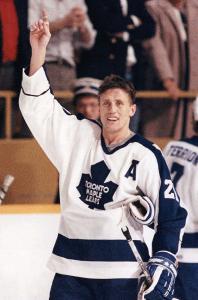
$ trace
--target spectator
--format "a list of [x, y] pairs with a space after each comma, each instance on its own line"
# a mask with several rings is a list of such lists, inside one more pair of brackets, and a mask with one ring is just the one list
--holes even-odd
[[[159, 89], [166, 89], [174, 101], [166, 99], [149, 102], [147, 101], [144, 105], [143, 113], [145, 117], [144, 134], [152, 136], [169, 136], [174, 134], [177, 138], [179, 135], [179, 129], [185, 120], [182, 117], [182, 103], [184, 103], [183, 108], [183, 115], [185, 119], [189, 119], [191, 112], [191, 107], [189, 104], [187, 113], [187, 100], [178, 100], [180, 89], [185, 90], [198, 90], [198, 61], [197, 57], [198, 37], [198, 28], [197, 24], [198, 4], [196, 0], [159, 0], [148, 1], [147, 6], [150, 12], [155, 19], [157, 24], [157, 29], [155, 37], [145, 42], [144, 45], [156, 71], [154, 78], [151, 71], [149, 76], [153, 77], [153, 86], [150, 88]], [[187, 131], [189, 135], [192, 131], [191, 125], [189, 121]], [[184, 127], [181, 135], [185, 135]]]
[[175, 296], [181, 300], [188, 300], [197, 299], [198, 293], [198, 284], [197, 286], [198, 278], [198, 212], [197, 208], [198, 184], [198, 96], [194, 103], [194, 111], [193, 122], [195, 135], [190, 138], [188, 138], [178, 141], [171, 141], [166, 147], [164, 151], [165, 157], [171, 173], [173, 181], [181, 198], [184, 199], [186, 207], [188, 210], [188, 214], [187, 223], [180, 252], [178, 256], [179, 261], [178, 276], [176, 282]]
[[81, 114], [88, 119], [97, 120], [99, 119], [99, 110], [98, 93], [101, 82], [100, 80], [92, 78], [81, 78], [76, 80], [74, 88], [74, 97], [73, 101], [75, 109], [76, 114]]
[[[137, 40], [141, 40], [154, 36], [155, 26], [153, 19], [145, 9], [143, 0], [102, 0], [98, 1], [86, 0], [89, 16], [97, 32], [96, 41], [94, 47], [90, 50], [83, 50], [81, 54], [80, 62], [78, 66], [78, 77], [90, 76], [96, 78], [103, 79], [106, 75], [115, 74], [125, 77], [127, 69], [127, 61], [128, 45]], [[133, 52], [130, 52], [130, 60], [134, 61]]]
[[[28, 41], [27, 18], [27, 2], [28, 1], [24, 0], [22, 4], [20, 0], [9, 0], [5, 1], [0, 1], [0, 90], [8, 90], [19, 91], [21, 84], [21, 68], [27, 64], [30, 52]], [[4, 114], [4, 100], [0, 98], [0, 136], [3, 137], [4, 135], [4, 125], [5, 121]], [[15, 114], [20, 120], [18, 109], [18, 104], [14, 106]], [[15, 130], [21, 130], [21, 126], [20, 128], [15, 128]]]
[[75, 49], [80, 47], [89, 48], [94, 44], [95, 33], [89, 20], [86, 13], [86, 7], [83, 0], [75, 0], [71, 1], [65, 0], [30, 0], [29, 5], [29, 24], [33, 23], [41, 17], [42, 10], [46, 10], [49, 16], [50, 24], [50, 28], [52, 36], [47, 52], [46, 61], [46, 65], [47, 73], [50, 79], [51, 85], [54, 90], [63, 90], [72, 88], [76, 76], [75, 63]]

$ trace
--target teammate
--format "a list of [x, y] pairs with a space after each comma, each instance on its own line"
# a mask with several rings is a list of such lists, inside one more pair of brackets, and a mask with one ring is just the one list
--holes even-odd
[[[99, 94], [99, 99], [101, 126], [96, 122], [84, 119], [80, 120], [61, 107], [51, 92], [48, 80], [42, 67], [45, 59], [46, 48], [50, 38], [49, 25], [45, 14], [31, 29], [30, 38], [32, 53], [30, 68], [23, 73], [22, 89], [20, 97], [20, 107], [23, 115], [33, 134], [49, 158], [59, 171], [60, 179], [61, 218], [58, 236], [48, 265], [56, 274], [53, 281], [50, 294], [50, 300], [122, 300], [133, 300], [142, 299], [151, 300], [172, 299], [176, 274], [176, 257], [179, 247], [182, 229], [185, 225], [186, 211], [181, 205], [170, 178], [168, 170], [160, 150], [150, 142], [129, 130], [129, 118], [134, 115], [136, 107], [134, 103], [135, 92], [131, 83], [115, 75], [106, 78], [100, 87]], [[143, 239], [143, 225], [129, 214], [128, 207], [123, 204], [113, 209], [103, 209], [111, 202], [115, 204], [131, 201], [135, 194], [138, 198], [140, 193], [149, 197], [155, 210], [153, 220], [156, 233], [153, 240], [153, 255], [149, 260], [148, 251]], [[143, 261], [148, 262], [146, 266], [147, 271], [152, 280], [148, 285], [146, 280], [142, 275], [138, 294], [138, 280], [141, 272], [140, 267], [121, 230], [122, 223], [128, 227], [136, 247]], [[151, 215], [150, 204], [146, 202], [147, 212], [143, 224]], [[142, 197], [141, 202], [146, 198]]]
[[166, 147], [164, 151], [169, 168], [178, 193], [185, 202], [188, 212], [187, 224], [185, 230], [184, 236], [180, 252], [178, 256], [179, 262], [178, 276], [176, 283], [176, 291], [175, 296], [182, 300], [188, 300], [197, 299], [198, 295], [198, 284], [197, 286], [198, 278], [198, 207], [197, 209], [198, 201], [198, 96], [194, 103], [194, 109], [193, 120], [195, 135], [190, 138], [188, 138], [178, 141], [171, 141]]

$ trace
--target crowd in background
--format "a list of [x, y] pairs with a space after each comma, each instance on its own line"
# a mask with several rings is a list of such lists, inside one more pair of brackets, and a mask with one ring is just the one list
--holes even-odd
[[[139, 100], [137, 114], [133, 125], [136, 130], [147, 137], [158, 136], [172, 136], [177, 137], [191, 134], [192, 128], [190, 120], [192, 114], [190, 100], [178, 98], [181, 90], [198, 90], [197, 46], [198, 42], [198, 28], [196, 24], [196, 17], [198, 13], [198, 2], [194, 0], [102, 0], [98, 1], [86, 0], [22, 0], [1, 0], [0, 5], [0, 90], [13, 90], [19, 93], [21, 78], [21, 69], [29, 64], [30, 50], [28, 43], [28, 27], [39, 18], [44, 10], [48, 13], [52, 37], [47, 51], [46, 68], [50, 83], [53, 90], [72, 90], [76, 79], [85, 77], [101, 79], [110, 74], [117, 74], [128, 79], [132, 80], [137, 90], [167, 90], [170, 95], [170, 99]], [[13, 103], [13, 127], [14, 137], [25, 137], [30, 135], [18, 110], [17, 96]], [[0, 136], [4, 138], [4, 101], [0, 98]]]

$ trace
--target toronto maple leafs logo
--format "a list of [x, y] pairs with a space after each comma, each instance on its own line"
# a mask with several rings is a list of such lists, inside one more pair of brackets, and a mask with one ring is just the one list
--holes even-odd
[[118, 185], [114, 183], [111, 181], [109, 181], [105, 183], [105, 181], [111, 170], [107, 167], [104, 161], [101, 161], [91, 166], [91, 175], [87, 174], [82, 174], [82, 176], [79, 184], [77, 188], [80, 194], [80, 199], [92, 209], [96, 208], [99, 209], [104, 210], [104, 204], [105, 204], [112, 201], [113, 196], [118, 186]]

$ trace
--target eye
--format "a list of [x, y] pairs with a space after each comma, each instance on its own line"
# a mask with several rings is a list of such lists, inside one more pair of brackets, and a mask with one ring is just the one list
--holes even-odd
[[123, 105], [122, 101], [117, 100], [119, 101], [116, 102], [117, 106], [122, 106]]
[[104, 101], [103, 104], [103, 106], [108, 106], [109, 104], [109, 102], [108, 101]]

